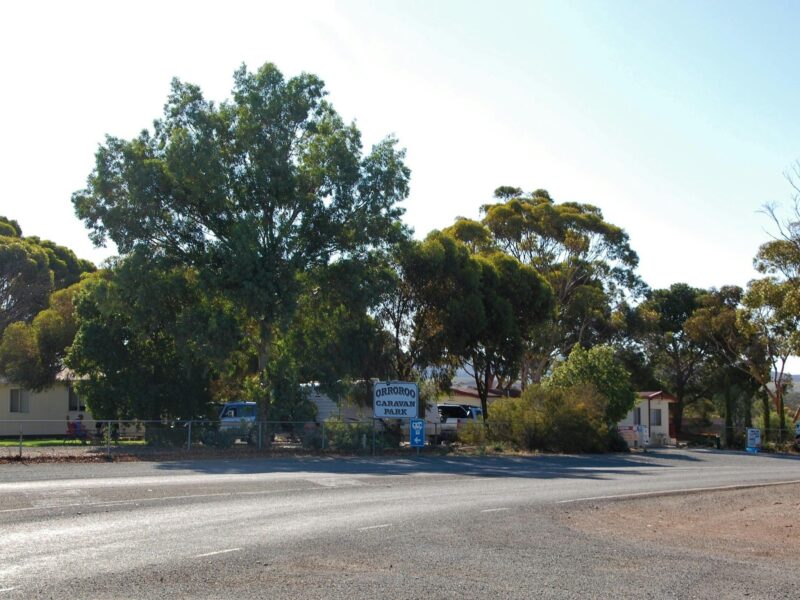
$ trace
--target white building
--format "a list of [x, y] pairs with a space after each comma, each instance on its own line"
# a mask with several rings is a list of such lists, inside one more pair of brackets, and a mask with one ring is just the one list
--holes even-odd
[[86, 428], [94, 427], [94, 422], [86, 407], [73, 388], [68, 372], [64, 371], [58, 376], [55, 384], [48, 389], [37, 392], [29, 390], [0, 377], [0, 436], [18, 436], [21, 432], [25, 435], [65, 435], [67, 418], [75, 421], [79, 415], [83, 415]]
[[645, 391], [637, 393], [637, 402], [635, 406], [618, 425], [621, 433], [631, 447], [675, 445], [676, 441], [671, 426], [670, 404], [678, 401], [675, 397], [663, 391]]

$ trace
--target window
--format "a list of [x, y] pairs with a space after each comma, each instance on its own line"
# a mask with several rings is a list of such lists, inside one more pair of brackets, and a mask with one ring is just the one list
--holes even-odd
[[651, 426], [662, 426], [662, 409], [651, 409], [650, 414], [650, 422]]
[[27, 390], [17, 388], [10, 390], [10, 404], [9, 411], [12, 413], [29, 413], [29, 399]]
[[68, 411], [85, 411], [86, 409], [85, 405], [82, 400], [75, 391], [72, 385], [68, 385], [69, 406]]
[[641, 407], [636, 407], [633, 411], [633, 424], [636, 425], [641, 425]]

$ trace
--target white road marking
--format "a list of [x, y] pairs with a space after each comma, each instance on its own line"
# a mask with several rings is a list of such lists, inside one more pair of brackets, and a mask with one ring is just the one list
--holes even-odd
[[793, 481], [774, 482], [755, 484], [742, 484], [723, 486], [704, 487], [692, 488], [685, 488], [674, 490], [667, 490], [611, 495], [588, 497], [558, 501], [558, 504], [564, 504], [588, 501], [632, 498], [657, 496], [676, 495], [696, 492], [717, 491], [734, 490], [795, 484], [800, 483], [800, 480], [792, 480]]
[[390, 523], [386, 524], [377, 525], [359, 528], [358, 531], [365, 531], [369, 530], [376, 529], [391, 527], [393, 525]]
[[239, 548], [231, 548], [233, 549], [228, 549], [217, 551], [202, 554], [193, 556], [194, 558], [198, 558], [211, 556], [223, 554], [242, 550]]
[[498, 512], [511, 510], [508, 508], [494, 508], [490, 509], [486, 509], [479, 512], [484, 513]]
[[17, 589], [14, 587], [10, 587], [6, 588], [2, 588], [0, 589], [0, 593], [12, 591], [12, 590]]

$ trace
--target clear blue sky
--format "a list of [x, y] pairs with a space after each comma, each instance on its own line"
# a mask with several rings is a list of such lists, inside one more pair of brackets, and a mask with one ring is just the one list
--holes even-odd
[[50, 238], [97, 262], [113, 251], [92, 249], [81, 223], [73, 215], [69, 194], [82, 186], [93, 165], [93, 153], [105, 133], [130, 138], [160, 114], [172, 75], [200, 84], [210, 98], [220, 100], [229, 94], [234, 69], [244, 61], [253, 68], [272, 60], [289, 76], [304, 70], [318, 74], [327, 82], [331, 101], [346, 119], [356, 119], [369, 144], [392, 132], [407, 149], [413, 184], [405, 218], [421, 237], [433, 228], [447, 227], [457, 215], [475, 217], [498, 185], [548, 189], [557, 200], [590, 202], [600, 206], [609, 220], [627, 230], [640, 257], [640, 274], [655, 288], [681, 280], [702, 287], [747, 283], [756, 247], [768, 239], [769, 220], [757, 211], [766, 202], [790, 203], [790, 189], [782, 174], [800, 157], [799, 2], [597, 2], [429, 2], [404, 0], [395, 2], [31, 2], [6, 5], [0, 25], [0, 113], [5, 117], [0, 153], [3, 186], [0, 213], [19, 220], [26, 234]]

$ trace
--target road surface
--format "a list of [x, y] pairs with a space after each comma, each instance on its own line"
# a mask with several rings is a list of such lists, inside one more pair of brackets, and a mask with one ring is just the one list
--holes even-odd
[[313, 458], [145, 463], [0, 465], [0, 600], [11, 598], [573, 598], [795, 598], [800, 596], [800, 561], [759, 561], [681, 549], [679, 538], [661, 543], [634, 541], [625, 535], [601, 536], [569, 528], [559, 516], [565, 509], [591, 510], [600, 503], [633, 497], [644, 503], [653, 494], [711, 488], [800, 481], [800, 459], [727, 452], [670, 450], [645, 454], [574, 457]]

